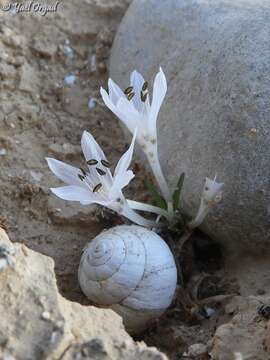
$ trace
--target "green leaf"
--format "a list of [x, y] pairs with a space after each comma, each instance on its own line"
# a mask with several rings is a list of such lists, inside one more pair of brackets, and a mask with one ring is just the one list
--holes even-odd
[[145, 185], [146, 187], [150, 193], [152, 198], [155, 203], [155, 205], [161, 208], [166, 210], [167, 209], [167, 205], [165, 200], [164, 199], [160, 194], [156, 187], [151, 183], [147, 180], [145, 180]]
[[179, 178], [178, 183], [177, 181], [177, 186], [173, 194], [173, 205], [174, 211], [178, 209], [179, 208], [180, 200], [181, 191], [183, 186], [185, 175], [185, 173], [182, 173]]

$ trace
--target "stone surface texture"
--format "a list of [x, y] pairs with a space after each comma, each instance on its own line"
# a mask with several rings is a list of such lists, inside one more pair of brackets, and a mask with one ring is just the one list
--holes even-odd
[[205, 177], [213, 177], [217, 174], [217, 180], [225, 183], [223, 202], [209, 215], [201, 227], [212, 237], [222, 242], [227, 249], [237, 253], [247, 251], [252, 254], [266, 252], [270, 253], [270, 166], [270, 49], [268, 40], [270, 35], [270, 4], [268, 0], [219, 0], [215, 1], [207, 0], [134, 0], [130, 6], [119, 28], [113, 47], [110, 62], [110, 77], [123, 87], [129, 85], [129, 74], [134, 68], [141, 72], [147, 80], [152, 80], [161, 65], [168, 80], [168, 92], [159, 116], [159, 149], [162, 165], [173, 189], [181, 172], [186, 173], [183, 195], [184, 209], [192, 215], [196, 213]]
[[239, 296], [234, 298], [226, 307], [226, 313], [233, 316], [230, 322], [218, 327], [213, 340], [211, 354], [211, 359], [216, 360], [246, 359], [261, 360], [267, 359], [269, 355], [270, 345], [269, 326], [270, 324], [269, 319], [263, 317], [258, 314], [258, 308], [264, 304], [268, 304], [270, 300], [269, 296], [259, 297], [252, 296], [244, 298]]
[[[146, 359], [165, 360], [168, 358], [154, 348], [149, 348], [143, 343], [135, 343], [124, 329], [121, 318], [110, 309], [99, 309], [92, 306], [83, 306], [77, 303], [66, 300], [58, 292], [54, 270], [54, 264], [52, 259], [31, 250], [24, 245], [14, 243], [16, 253], [14, 265], [0, 272], [1, 291], [0, 296], [0, 311], [1, 315], [0, 330], [0, 359], [33, 360], [48, 359], [52, 360], [91, 359], [101, 360], [116, 359]], [[4, 230], [0, 229], [0, 246], [12, 246]]]

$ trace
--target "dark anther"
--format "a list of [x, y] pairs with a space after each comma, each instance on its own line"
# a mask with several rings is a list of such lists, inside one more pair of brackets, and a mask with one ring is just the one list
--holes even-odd
[[87, 164], [90, 165], [95, 165], [99, 162], [98, 161], [94, 159], [91, 159], [87, 161]]
[[148, 87], [148, 83], [149, 82], [145, 81], [142, 87], [142, 91], [145, 91]]
[[105, 160], [101, 160], [101, 164], [105, 167], [109, 168], [111, 166], [109, 162]]
[[127, 87], [124, 91], [124, 95], [125, 93], [127, 95], [133, 91], [133, 87], [131, 86]]
[[102, 184], [101, 183], [97, 184], [93, 189], [93, 192], [97, 192], [102, 186]]
[[146, 101], [148, 93], [146, 93], [144, 94], [142, 90], [141, 92], [141, 101], [144, 102]]
[[81, 167], [80, 168], [80, 169], [84, 176], [86, 176], [87, 175], [85, 170]]
[[99, 168], [96, 168], [96, 170], [98, 173], [98, 174], [102, 176], [106, 174], [106, 172]]
[[127, 98], [129, 101], [134, 97], [135, 93], [132, 92], [128, 94], [127, 97]]
[[80, 174], [78, 174], [79, 179], [82, 181], [84, 181], [84, 176]]

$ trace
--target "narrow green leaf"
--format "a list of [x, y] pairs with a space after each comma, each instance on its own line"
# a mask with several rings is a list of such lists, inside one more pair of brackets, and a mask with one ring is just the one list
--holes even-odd
[[155, 203], [155, 205], [161, 208], [166, 210], [167, 209], [167, 205], [166, 202], [154, 185], [147, 180], [145, 180], [145, 185], [146, 187], [150, 193], [152, 198]]
[[174, 210], [177, 210], [179, 207], [180, 201], [180, 197], [184, 181], [185, 175], [185, 173], [182, 173], [179, 178], [178, 183], [177, 181], [177, 186], [173, 194], [173, 204]]

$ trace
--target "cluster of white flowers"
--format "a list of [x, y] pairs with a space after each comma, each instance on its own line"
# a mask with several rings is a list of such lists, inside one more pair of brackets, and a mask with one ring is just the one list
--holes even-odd
[[[102, 150], [91, 134], [85, 131], [82, 136], [81, 144], [86, 162], [86, 169], [73, 167], [55, 159], [47, 158], [48, 165], [53, 173], [68, 185], [51, 189], [53, 193], [64, 200], [77, 201], [84, 205], [96, 203], [115, 211], [140, 225], [148, 227], [158, 226], [156, 222], [145, 219], [135, 210], [151, 212], [166, 218], [170, 221], [174, 217], [172, 195], [162, 171], [158, 156], [157, 127], [157, 119], [159, 111], [167, 91], [167, 81], [161, 67], [155, 78], [153, 88], [152, 100], [150, 103], [149, 86], [140, 73], [133, 71], [130, 77], [130, 84], [124, 91], [109, 78], [108, 85], [108, 94], [102, 87], [100, 91], [105, 104], [125, 125], [133, 135], [133, 139], [129, 148], [120, 159], [112, 175], [109, 163]], [[135, 141], [140, 145], [148, 160], [162, 195], [167, 204], [167, 210], [154, 206], [126, 199], [122, 191], [136, 175], [129, 168], [132, 159]], [[189, 224], [190, 229], [200, 225], [209, 211], [221, 198], [223, 184], [207, 178], [205, 184], [198, 213], [194, 219]]]

